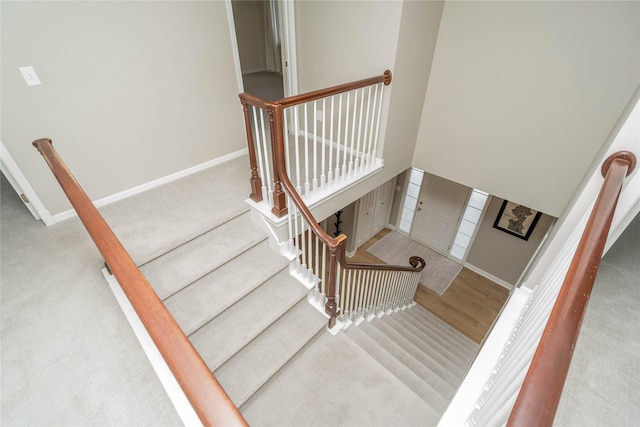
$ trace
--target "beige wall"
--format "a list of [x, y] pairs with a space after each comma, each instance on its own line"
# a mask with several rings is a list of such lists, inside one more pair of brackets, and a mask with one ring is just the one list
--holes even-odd
[[317, 217], [326, 217], [334, 207], [347, 205], [410, 167], [419, 122], [442, 10], [443, 2], [385, 1], [305, 1], [296, 3], [297, 47], [300, 91], [304, 92], [380, 74], [387, 68], [393, 72], [393, 82], [384, 90], [387, 101], [385, 108], [391, 107], [387, 121], [381, 127], [381, 141], [385, 166], [380, 173], [351, 189], [335, 196], [332, 203], [318, 210]]
[[296, 23], [296, 34], [299, 87], [301, 93], [380, 74], [386, 69], [393, 69], [403, 2], [385, 1], [365, 1], [303, 1], [295, 3]]
[[543, 213], [527, 241], [506, 233], [492, 227], [504, 199], [492, 197], [486, 209], [486, 213], [482, 221], [478, 226], [477, 233], [467, 257], [466, 262], [490, 274], [499, 278], [512, 285], [516, 285], [516, 283], [552, 225], [555, 218]]
[[[237, 96], [236, 71], [232, 54], [225, 2], [128, 2], [2, 2], [2, 34], [1, 139], [49, 211], [54, 214], [67, 210], [70, 206], [41, 157], [31, 145], [32, 140], [48, 136], [92, 199], [103, 198], [238, 150], [245, 147], [241, 109]], [[33, 65], [42, 82], [41, 86], [27, 87], [17, 67]]]
[[458, 1], [445, 4], [413, 161], [415, 167], [557, 216], [561, 213], [640, 82], [640, 2], [493, 2]]
[[265, 33], [265, 25], [264, 6], [263, 1], [232, 0], [233, 12], [241, 67], [243, 73], [266, 70]]

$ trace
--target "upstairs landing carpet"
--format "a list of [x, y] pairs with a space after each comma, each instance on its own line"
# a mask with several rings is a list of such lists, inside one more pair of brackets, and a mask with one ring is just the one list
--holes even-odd
[[385, 236], [378, 242], [369, 248], [368, 252], [388, 264], [403, 265], [408, 265], [410, 256], [419, 256], [425, 260], [426, 265], [421, 274], [419, 282], [440, 295], [444, 293], [453, 280], [461, 270], [462, 265], [457, 263], [442, 255], [397, 232], [393, 231]]

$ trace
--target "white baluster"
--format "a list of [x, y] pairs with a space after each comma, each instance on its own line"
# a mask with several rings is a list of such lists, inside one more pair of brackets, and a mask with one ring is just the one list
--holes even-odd
[[[323, 241], [322, 246], [322, 266], [321, 273], [322, 279], [321, 283], [322, 287], [322, 294], [324, 295], [326, 292], [326, 279], [327, 273], [326, 260], [327, 262], [326, 250], [327, 248], [325, 243]], [[338, 283], [338, 282], [336, 277], [336, 287]], [[337, 293], [337, 288], [336, 291]]]
[[270, 170], [271, 164], [270, 165], [271, 156], [269, 156], [269, 151], [267, 141], [267, 135], [265, 127], [265, 122], [264, 117], [266, 113], [264, 110], [260, 110], [261, 138], [262, 143], [263, 147], [263, 153], [265, 153], [265, 159], [264, 163], [265, 171], [265, 178], [268, 183], [268, 194], [269, 206], [273, 206], [273, 194], [271, 185], [272, 181], [271, 174]]
[[371, 161], [370, 155], [371, 145], [371, 133], [369, 129], [370, 125], [371, 106], [371, 96], [372, 88], [370, 85], [368, 88], [368, 95], [366, 117], [364, 129], [365, 129], [364, 133], [363, 154], [362, 171], [366, 170], [369, 166]]
[[307, 223], [308, 228], [307, 229], [307, 249], [308, 253], [307, 256], [308, 264], [308, 268], [307, 277], [309, 282], [312, 282], [314, 274], [313, 269], [313, 233], [310, 225]]
[[[285, 164], [285, 168], [288, 176], [291, 176], [290, 153], [290, 135], [288, 131], [289, 126], [288, 121], [289, 114], [283, 114], [283, 130], [284, 144]], [[289, 206], [291, 205], [286, 205]]]
[[316, 116], [317, 114], [317, 101], [314, 100], [313, 103], [313, 162], [313, 177], [312, 184], [313, 192], [316, 192], [318, 188], [318, 177], [317, 168], [318, 164], [317, 153], [317, 142], [318, 138], [317, 127], [317, 123], [318, 121]]
[[340, 154], [341, 149], [340, 146], [341, 131], [342, 113], [342, 92], [339, 96], [338, 117], [338, 123], [336, 131], [336, 154], [335, 171], [334, 178], [337, 183], [341, 175], [340, 172], [341, 171]]
[[[355, 153], [356, 157], [354, 167], [354, 173], [359, 174], [362, 161], [362, 154], [360, 150], [361, 149], [362, 135], [363, 109], [364, 111], [364, 87], [360, 91], [360, 108], [358, 122], [358, 133], [356, 147], [356, 151]], [[356, 92], [357, 95], [357, 89]]]
[[294, 253], [295, 248], [294, 247], [293, 223], [295, 220], [295, 208], [293, 203], [292, 205], [291, 197], [287, 195], [287, 206], [289, 207], [288, 212], [288, 253]]
[[292, 107], [294, 112], [295, 139], [294, 141], [295, 147], [296, 176], [296, 189], [299, 194], [301, 194], [301, 176], [300, 155], [299, 150], [300, 138], [299, 131], [300, 133], [299, 120], [299, 116], [298, 105]]
[[315, 271], [315, 275], [319, 280], [320, 276], [320, 263], [321, 265], [320, 256], [320, 242], [316, 235], [315, 234], [313, 235], [315, 242], [315, 252], [314, 257], [315, 261], [314, 263]]
[[357, 118], [357, 100], [358, 102], [357, 93], [357, 89], [354, 92], [354, 100], [352, 120], [351, 127], [351, 135], [349, 147], [349, 155], [348, 174], [350, 178], [353, 174], [354, 168], [354, 161], [353, 156], [354, 158], [355, 144], [355, 134]]
[[333, 165], [332, 161], [333, 157], [333, 146], [334, 124], [334, 112], [335, 114], [334, 106], [334, 102], [335, 96], [332, 96], [331, 99], [330, 123], [329, 142], [329, 159], [327, 179], [328, 186], [331, 186], [333, 179]]
[[382, 284], [380, 280], [382, 277], [382, 272], [379, 270], [375, 270], [375, 277], [373, 282], [373, 286], [375, 290], [372, 306], [372, 315], [377, 316], [380, 309], [380, 295], [382, 291]]
[[309, 168], [309, 142], [308, 137], [309, 139], [308, 124], [309, 120], [308, 111], [308, 103], [304, 103], [304, 135], [305, 169], [305, 174], [304, 181], [305, 179], [304, 190], [305, 195], [309, 193], [311, 188], [309, 178], [310, 173]]
[[[325, 140], [326, 134], [326, 123], [325, 119], [326, 103], [326, 98], [322, 98], [322, 142], [321, 149], [322, 147], [321, 166], [321, 172], [320, 181], [321, 189], [324, 190], [326, 186], [326, 175], [325, 168], [326, 164], [325, 160], [325, 150], [327, 143], [326, 138]], [[329, 150], [331, 147], [329, 144]]]
[[347, 161], [348, 163], [348, 152], [349, 140], [348, 136], [349, 120], [350, 104], [350, 100], [351, 92], [347, 92], [347, 99], [345, 111], [344, 137], [343, 140], [344, 151], [343, 158], [342, 173], [341, 176], [343, 182], [346, 177], [348, 170]]
[[382, 82], [378, 85], [380, 88], [380, 92], [379, 103], [376, 122], [375, 131], [374, 145], [372, 153], [372, 157], [374, 158], [376, 157], [379, 133], [381, 113], [382, 109], [382, 103], [384, 91], [384, 86]]

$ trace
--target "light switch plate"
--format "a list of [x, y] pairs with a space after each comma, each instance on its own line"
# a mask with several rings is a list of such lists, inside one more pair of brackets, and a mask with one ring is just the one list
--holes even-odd
[[28, 86], [33, 86], [42, 84], [41, 83], [41, 82], [32, 66], [28, 66], [24, 67], [20, 67], [19, 69], [23, 76]]

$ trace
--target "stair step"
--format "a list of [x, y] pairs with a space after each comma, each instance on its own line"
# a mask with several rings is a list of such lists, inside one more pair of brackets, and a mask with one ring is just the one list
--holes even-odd
[[[440, 413], [444, 410], [448, 401], [437, 387], [429, 383], [429, 376], [425, 377], [408, 367], [391, 352], [385, 346], [385, 339], [383, 335], [375, 332], [371, 334], [366, 329], [369, 323], [364, 323], [359, 326], [350, 328], [344, 333], [371, 356], [375, 358], [379, 363], [400, 380], [410, 389], [431, 406], [435, 410]], [[447, 389], [444, 393], [448, 393]]]
[[478, 344], [455, 329], [439, 318], [422, 307], [416, 306], [417, 310], [400, 313], [408, 319], [413, 319], [416, 326], [426, 333], [430, 335], [444, 346], [450, 349], [453, 353], [460, 354], [464, 354], [473, 353], [477, 350]]
[[[394, 322], [394, 316], [392, 315], [381, 319], [375, 320], [369, 324], [378, 330], [390, 339], [404, 351], [414, 359], [434, 373], [450, 387], [452, 391], [458, 384], [461, 375], [467, 366], [462, 366], [451, 361], [445, 356], [438, 353], [436, 349], [430, 348], [426, 345], [421, 346], [414, 335], [406, 328], [402, 324]], [[425, 352], [425, 348], [429, 350]]]
[[192, 334], [189, 339], [206, 363], [210, 370], [214, 371], [299, 301], [306, 296], [308, 290], [290, 275], [286, 267], [256, 289], [240, 300]]
[[239, 407], [246, 401], [280, 369], [325, 326], [326, 318], [307, 303], [306, 299], [302, 299], [268, 328], [214, 372], [216, 377], [234, 403]]
[[185, 333], [189, 335], [205, 324], [273, 276], [288, 265], [287, 260], [269, 248], [267, 242], [263, 241], [218, 268], [165, 300], [165, 304]]
[[135, 195], [119, 202], [103, 206], [100, 210], [124, 246], [135, 261], [139, 265], [157, 257], [188, 240], [195, 237], [250, 209], [243, 199], [249, 194], [247, 166], [247, 156], [241, 156], [236, 158]]
[[140, 269], [149, 282], [153, 284], [154, 289], [161, 299], [165, 299], [189, 284], [199, 279], [249, 248], [266, 239], [266, 235], [251, 219], [249, 213], [244, 213], [193, 239], [181, 245], [160, 257], [153, 260], [143, 265]]
[[366, 426], [435, 426], [441, 414], [424, 401], [365, 351], [344, 334], [331, 335], [322, 331], [304, 351], [299, 354], [240, 409], [250, 425], [257, 427], [271, 426], [275, 427], [290, 426], [326, 426], [343, 427]]
[[462, 351], [458, 349], [453, 349], [448, 345], [443, 345], [439, 336], [433, 337], [433, 332], [427, 327], [425, 328], [422, 323], [413, 318], [406, 316], [396, 315], [398, 316], [389, 316], [389, 320], [401, 325], [411, 337], [410, 340], [425, 352], [438, 357], [438, 360], [443, 359], [449, 363], [444, 366], [452, 366], [449, 370], [463, 374], [465, 371], [470, 357], [467, 352]]

